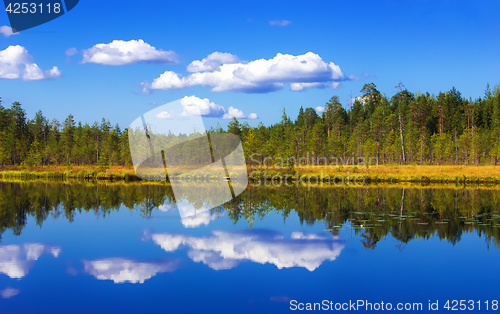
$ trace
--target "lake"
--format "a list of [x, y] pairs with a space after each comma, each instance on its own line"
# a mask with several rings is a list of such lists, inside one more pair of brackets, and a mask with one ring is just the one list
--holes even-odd
[[500, 296], [495, 284], [499, 282], [500, 240], [500, 190], [496, 188], [455, 186], [368, 185], [363, 187], [250, 187], [242, 194], [224, 205], [180, 219], [180, 207], [189, 205], [200, 209], [212, 193], [210, 184], [200, 184], [196, 193], [183, 195], [175, 204], [171, 187], [166, 184], [33, 181], [1, 181], [0, 189], [0, 313], [266, 313], [311, 312], [307, 309], [366, 311], [397, 310], [444, 312], [455, 309], [470, 312], [496, 312]]

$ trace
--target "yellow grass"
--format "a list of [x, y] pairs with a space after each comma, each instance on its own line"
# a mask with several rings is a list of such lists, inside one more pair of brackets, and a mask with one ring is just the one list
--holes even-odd
[[[348, 166], [344, 167], [324, 166], [310, 166], [298, 167], [294, 169], [262, 168], [248, 168], [248, 174], [256, 171], [261, 173], [265, 172], [269, 177], [273, 175], [279, 176], [290, 175], [295, 179], [297, 173], [301, 176], [315, 176], [322, 177], [339, 175], [344, 176], [363, 176], [367, 182], [386, 182], [390, 183], [401, 182], [425, 182], [444, 183], [448, 182], [459, 183], [500, 183], [500, 166], [464, 166], [444, 165], [440, 166], [432, 165], [383, 165], [367, 167], [361, 166]], [[0, 177], [21, 177], [44, 178], [55, 178], [60, 177], [65, 178], [92, 179], [137, 180], [133, 167], [117, 166], [111, 166], [107, 169], [103, 169], [96, 166], [49, 166], [24, 168], [14, 167], [4, 167], [0, 173]]]
[[[467, 166], [443, 165], [439, 166], [435, 165], [383, 165], [366, 167], [362, 166], [352, 166], [340, 167], [315, 165], [317, 166], [310, 166], [296, 167], [292, 172], [298, 172], [300, 176], [333, 176], [337, 175], [348, 176], [364, 176], [368, 182], [465, 182], [469, 183], [473, 182], [486, 183], [500, 183], [500, 166]], [[263, 167], [257, 170], [281, 173], [288, 172], [286, 170]], [[292, 170], [287, 170], [290, 174]]]
[[103, 179], [101, 180], [117, 179], [134, 180], [139, 179], [135, 176], [134, 167], [112, 166], [107, 169], [101, 168], [98, 166], [57, 166], [29, 167], [29, 168], [17, 166], [2, 167], [4, 168], [0, 172], [0, 177], [44, 178], [64, 178], [87, 179]]

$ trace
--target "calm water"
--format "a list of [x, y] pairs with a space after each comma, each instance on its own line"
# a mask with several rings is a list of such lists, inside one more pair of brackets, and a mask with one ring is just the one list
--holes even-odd
[[[344, 303], [369, 302], [374, 306], [390, 303], [393, 311], [400, 302], [404, 308], [420, 302], [424, 310], [414, 312], [428, 312], [429, 302], [438, 302], [438, 310], [445, 312], [446, 300], [466, 300], [466, 312], [479, 312], [479, 300], [482, 312], [494, 312], [495, 300], [500, 300], [498, 289], [500, 253], [500, 190], [456, 187], [436, 188], [423, 187], [307, 188], [287, 188], [265, 187], [249, 189], [233, 201], [211, 211], [180, 219], [177, 206], [172, 204], [172, 192], [167, 185], [137, 185], [37, 182], [0, 182], [0, 313], [277, 313], [310, 311], [290, 310], [291, 304], [328, 302], [334, 308]], [[196, 205], [204, 201], [200, 195], [210, 195], [210, 185], [200, 185], [197, 195], [185, 195], [182, 202]], [[359, 306], [358, 311], [366, 311], [366, 306]]]

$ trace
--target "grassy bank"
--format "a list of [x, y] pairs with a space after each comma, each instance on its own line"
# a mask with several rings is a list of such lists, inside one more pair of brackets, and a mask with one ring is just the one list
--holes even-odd
[[[338, 181], [342, 179], [347, 180], [362, 180], [366, 183], [394, 183], [403, 182], [426, 183], [463, 183], [500, 184], [500, 166], [461, 166], [409, 165], [405, 166], [397, 165], [381, 165], [369, 167], [343, 167], [317, 166], [297, 167], [293, 169], [259, 168], [248, 168], [250, 180], [281, 180], [285, 178], [290, 181], [303, 180], [324, 181], [336, 179]], [[110, 180], [138, 181], [142, 180], [136, 176], [133, 167], [114, 166], [104, 169], [97, 166], [75, 166], [71, 167], [61, 166], [50, 166], [48, 167], [33, 167], [29, 168], [15, 167], [5, 167], [0, 173], [0, 178], [50, 179]]]
[[112, 166], [107, 169], [104, 169], [97, 166], [74, 166], [70, 167], [62, 166], [46, 166], [44, 167], [32, 167], [28, 168], [18, 167], [5, 167], [0, 173], [0, 178], [13, 178], [36, 179], [69, 179], [92, 180], [118, 180], [135, 181], [140, 180], [135, 174], [133, 167]]
[[334, 180], [355, 180], [363, 180], [367, 183], [384, 182], [388, 183], [407, 182], [430, 183], [479, 183], [500, 184], [500, 167], [496, 166], [457, 166], [445, 165], [441, 166], [429, 165], [408, 165], [404, 166], [398, 165], [380, 165], [369, 167], [343, 167], [317, 166], [297, 167], [294, 169], [255, 168], [250, 170], [249, 176], [254, 179], [261, 180], [279, 180], [287, 176], [289, 180], [294, 181], [298, 179], [307, 180], [316, 180], [317, 177], [320, 181]]

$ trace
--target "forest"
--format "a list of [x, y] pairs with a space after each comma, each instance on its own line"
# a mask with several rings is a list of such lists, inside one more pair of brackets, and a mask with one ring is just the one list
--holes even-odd
[[[252, 127], [233, 118], [225, 131], [220, 125], [210, 129], [210, 133], [230, 133], [240, 136], [247, 161], [261, 163], [268, 157], [288, 159], [306, 157], [308, 163], [320, 164], [328, 161], [330, 157], [343, 158], [376, 158], [379, 164], [454, 165], [497, 165], [500, 158], [500, 105], [500, 83], [492, 89], [487, 85], [484, 95], [475, 99], [462, 97], [460, 92], [454, 88], [436, 95], [409, 92], [401, 83], [396, 87], [396, 92], [391, 98], [381, 93], [374, 83], [368, 83], [360, 90], [361, 96], [342, 106], [338, 96], [334, 96], [324, 104], [313, 104], [305, 109], [301, 107], [296, 120], [291, 120], [284, 108], [280, 122], [266, 127], [262, 122], [256, 127]], [[109, 165], [132, 166], [130, 152], [128, 130], [120, 128], [118, 124], [113, 127], [107, 119], [92, 124], [76, 122], [71, 114], [62, 122], [55, 119], [49, 120], [39, 110], [31, 120], [19, 102], [14, 102], [10, 108], [3, 107], [0, 100], [0, 166], [95, 165]]]

